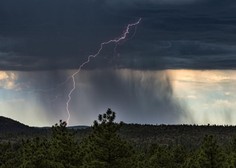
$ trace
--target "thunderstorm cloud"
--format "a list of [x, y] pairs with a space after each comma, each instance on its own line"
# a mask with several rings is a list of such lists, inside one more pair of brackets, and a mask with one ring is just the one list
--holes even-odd
[[[90, 54], [95, 53], [99, 46], [99, 43], [120, 36], [126, 25], [131, 22], [135, 22], [141, 16], [142, 21], [137, 30], [134, 38], [123, 45], [123, 42], [117, 47], [120, 57], [113, 57], [113, 45], [107, 46], [100, 59], [93, 62], [85, 68], [98, 68], [109, 67], [139, 69], [208, 69], [234, 69], [236, 65], [235, 60], [235, 41], [236, 37], [235, 32], [235, 28], [236, 24], [235, 15], [236, 2], [232, 0], [223, 1], [219, 0], [150, 0], [146, 1], [142, 0], [133, 0], [129, 1], [119, 0], [89, 0], [73, 1], [53, 0], [49, 2], [45, 0], [36, 0], [32, 1], [28, 0], [19, 1], [15, 0], [4, 0], [0, 2], [0, 17], [1, 21], [0, 32], [0, 68], [3, 70], [41, 70], [70, 69], [77, 68], [86, 58]], [[131, 29], [131, 35], [135, 32]]]
[[[68, 97], [68, 93], [72, 85], [71, 80], [64, 82], [87, 58], [87, 56], [96, 53], [102, 42], [119, 37], [123, 32], [128, 23], [135, 23], [140, 17], [142, 20], [136, 29], [132, 28], [127, 39], [121, 42], [116, 46], [112, 44], [105, 46], [100, 55], [83, 68], [81, 72], [76, 78], [76, 89], [72, 96], [70, 107], [72, 118], [71, 124], [81, 123], [86, 124], [91, 123], [98, 113], [102, 113], [109, 107], [119, 113], [119, 119], [127, 122], [150, 123], [233, 123], [231, 112], [235, 110], [233, 103], [236, 99], [232, 94], [236, 81], [231, 79], [235, 72], [228, 71], [236, 68], [236, 2], [232, 0], [99, 0], [0, 0], [0, 7], [0, 115], [11, 117], [32, 125], [50, 125], [67, 116], [65, 112], [65, 103]], [[218, 118], [214, 118], [208, 111], [212, 107], [211, 111], [216, 111]], [[201, 74], [201, 70], [206, 70], [206, 75], [200, 75], [201, 79], [196, 77]], [[218, 80], [220, 75], [223, 79], [212, 84], [212, 80]], [[209, 72], [207, 70], [222, 70], [223, 75], [217, 71]], [[205, 83], [210, 75], [216, 77]], [[168, 70], [173, 70], [169, 74]]]

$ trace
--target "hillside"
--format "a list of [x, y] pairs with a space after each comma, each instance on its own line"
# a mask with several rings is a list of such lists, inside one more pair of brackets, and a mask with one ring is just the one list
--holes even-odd
[[[140, 146], [144, 147], [156, 143], [165, 145], [180, 144], [190, 147], [194, 148], [200, 145], [201, 142], [205, 135], [214, 135], [217, 139], [220, 144], [224, 145], [229, 143], [232, 138], [236, 137], [236, 126], [220, 126], [212, 125], [214, 126], [207, 125], [203, 126], [193, 125], [152, 125], [130, 124], [123, 124], [119, 132], [122, 137]], [[28, 137], [42, 136], [47, 137], [51, 135], [51, 128], [49, 127], [45, 128], [31, 127], [23, 124], [10, 118], [0, 117], [0, 139], [8, 140], [12, 140]], [[77, 139], [80, 140], [85, 136], [91, 132], [91, 127], [85, 126], [72, 126], [67, 128], [74, 130], [76, 135]]]
[[[117, 123], [113, 122], [115, 117], [115, 113], [109, 113], [109, 110], [105, 115], [101, 115], [100, 121], [95, 121], [93, 127], [79, 126], [66, 127], [66, 123], [62, 121], [50, 128], [36, 128], [27, 126], [11, 119], [1, 118], [1, 124], [8, 133], [3, 139], [0, 135], [0, 167], [8, 168], [17, 167], [68, 167], [82, 165], [81, 167], [96, 167], [100, 158], [101, 167], [115, 167], [144, 168], [169, 167], [176, 168], [181, 167], [185, 168], [194, 167], [212, 167], [216, 168], [227, 167], [235, 167], [236, 145], [236, 126], [186, 125], [149, 125]], [[11, 131], [22, 130], [12, 135]], [[60, 166], [67, 163], [69, 163], [69, 166]], [[108, 166], [103, 166], [104, 160]], [[116, 162], [109, 158], [115, 158]], [[93, 162], [95, 166], [90, 166]], [[121, 157], [122, 161], [118, 162]], [[58, 160], [51, 160], [55, 158]]]
[[24, 124], [12, 119], [1, 116], [0, 117], [0, 139], [5, 140], [14, 140], [17, 138], [29, 137], [37, 135], [44, 135], [42, 136], [48, 135], [49, 129], [43, 128], [30, 127], [30, 126]]
[[0, 117], [0, 133], [11, 133], [24, 131], [30, 129], [30, 127], [19, 122], [12, 119], [1, 116]]

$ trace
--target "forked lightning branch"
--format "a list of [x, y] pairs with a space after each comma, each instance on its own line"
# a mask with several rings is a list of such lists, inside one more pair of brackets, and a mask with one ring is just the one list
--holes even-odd
[[70, 111], [69, 107], [72, 97], [72, 95], [76, 88], [76, 83], [75, 79], [76, 75], [78, 75], [82, 68], [92, 60], [90, 59], [97, 57], [106, 45], [113, 43], [117, 45], [117, 44], [123, 40], [125, 40], [130, 32], [130, 29], [134, 27], [135, 28], [140, 23], [141, 19], [140, 17], [137, 22], [133, 23], [127, 25], [125, 30], [123, 34], [119, 37], [105, 42], [102, 42], [100, 45], [100, 47], [94, 55], [90, 55], [88, 56], [86, 61], [82, 63], [79, 67], [70, 77], [72, 81], [72, 87], [69, 92], [68, 94], [68, 98], [66, 104], [66, 109], [68, 116], [67, 120], [67, 124], [69, 123], [70, 117]]

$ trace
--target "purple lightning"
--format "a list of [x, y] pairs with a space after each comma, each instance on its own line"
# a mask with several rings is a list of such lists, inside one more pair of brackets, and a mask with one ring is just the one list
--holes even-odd
[[107, 44], [113, 43], [117, 44], [121, 41], [126, 39], [126, 38], [129, 33], [129, 31], [131, 27], [136, 27], [140, 23], [141, 19], [140, 17], [139, 20], [137, 22], [130, 24], [128, 24], [125, 30], [122, 35], [118, 38], [113, 39], [105, 42], [103, 42], [100, 44], [100, 48], [98, 50], [94, 55], [90, 55], [87, 57], [87, 61], [86, 61], [80, 65], [77, 71], [73, 73], [70, 77], [72, 80], [73, 84], [72, 88], [68, 94], [68, 99], [66, 103], [66, 109], [68, 116], [67, 121], [67, 125], [69, 122], [70, 118], [70, 114], [69, 105], [72, 98], [71, 96], [74, 91], [76, 88], [75, 76], [79, 73], [84, 66], [90, 62], [91, 58], [94, 58], [98, 56], [102, 50], [104, 46], [105, 45], [109, 45]]

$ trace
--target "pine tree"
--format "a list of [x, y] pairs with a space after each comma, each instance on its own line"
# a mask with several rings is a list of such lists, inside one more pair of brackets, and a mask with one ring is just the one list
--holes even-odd
[[60, 120], [60, 122], [59, 124], [55, 124], [52, 128], [52, 133], [53, 133], [51, 141], [50, 151], [49, 151], [51, 159], [56, 163], [60, 163], [63, 167], [68, 168], [75, 168], [80, 167], [81, 163], [79, 145], [78, 147], [78, 143], [75, 138], [73, 132], [66, 127], [67, 125], [67, 123]]
[[229, 147], [230, 147], [227, 151], [228, 153], [227, 158], [227, 163], [229, 168], [233, 167], [231, 168], [236, 167], [236, 138], [233, 138], [232, 142], [231, 142]]
[[155, 147], [151, 147], [153, 148], [151, 152], [151, 155], [149, 157], [148, 164], [148, 168], [170, 168], [174, 167], [174, 163], [173, 154], [169, 147], [167, 146], [158, 146], [158, 145]]
[[3, 168], [7, 168], [18, 167], [20, 164], [20, 158], [17, 152], [17, 148], [13, 147], [15, 146], [10, 142], [4, 143], [6, 142], [2, 143], [1, 141], [0, 146], [0, 167]]
[[73, 135], [66, 126], [66, 122], [59, 121], [61, 122], [59, 124], [55, 124], [52, 128], [52, 137], [48, 139], [44, 138], [35, 138], [31, 139], [23, 140], [21, 147], [18, 151], [20, 158], [20, 164], [13, 167], [28, 168], [79, 168], [81, 164], [80, 159], [78, 143], [76, 141]]
[[220, 148], [217, 143], [217, 142], [212, 135], [206, 135], [204, 139], [200, 150], [199, 161], [200, 166], [206, 168], [220, 168], [224, 167], [225, 163], [224, 157], [222, 152]]
[[85, 150], [84, 165], [84, 167], [95, 168], [121, 168], [129, 167], [130, 164], [128, 159], [132, 156], [132, 151], [133, 151], [130, 145], [125, 141], [121, 139], [117, 132], [118, 132], [121, 126], [121, 124], [114, 123], [115, 117], [115, 112], [111, 111], [111, 109], [108, 109], [106, 113], [102, 115], [100, 114], [98, 117], [98, 121], [94, 121], [93, 130], [92, 134], [85, 140], [82, 146]]

